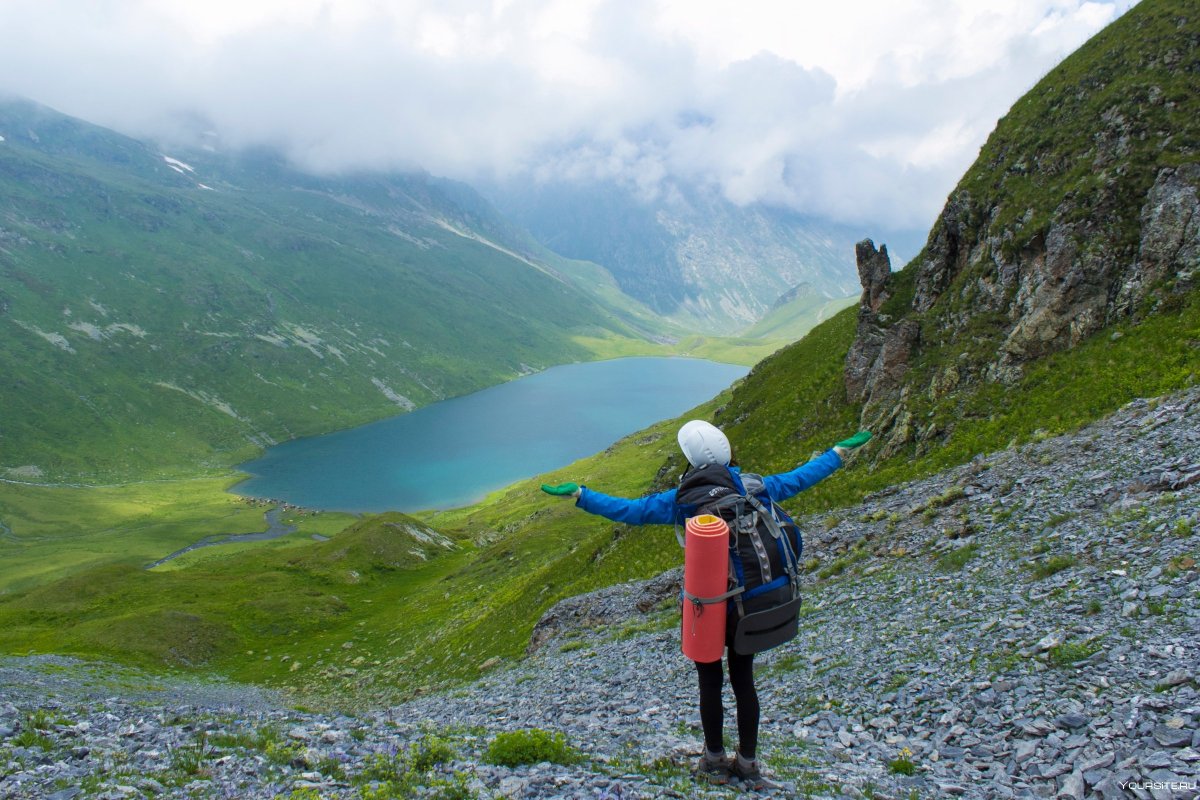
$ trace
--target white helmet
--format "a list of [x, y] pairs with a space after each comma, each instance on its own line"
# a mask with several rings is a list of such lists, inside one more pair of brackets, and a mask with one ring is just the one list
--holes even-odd
[[691, 420], [683, 425], [677, 435], [677, 441], [684, 455], [693, 467], [698, 467], [713, 464], [728, 465], [731, 460], [731, 446], [726, 436], [717, 428], [708, 422], [700, 420]]

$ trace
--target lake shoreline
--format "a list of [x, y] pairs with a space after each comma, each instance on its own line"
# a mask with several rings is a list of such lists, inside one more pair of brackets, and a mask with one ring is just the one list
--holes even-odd
[[236, 466], [249, 477], [229, 489], [232, 494], [250, 498], [280, 500], [313, 509], [359, 513], [442, 511], [472, 505], [494, 491], [601, 451], [626, 435], [666, 418], [674, 417], [719, 394], [750, 371], [744, 366], [685, 356], [635, 356], [554, 366], [521, 378], [350, 429], [278, 444], [257, 459]]

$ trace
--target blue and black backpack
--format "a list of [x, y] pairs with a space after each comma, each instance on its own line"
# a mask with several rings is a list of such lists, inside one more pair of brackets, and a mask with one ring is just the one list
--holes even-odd
[[[690, 469], [681, 479], [676, 495], [680, 519], [709, 513], [724, 520], [730, 528], [729, 590], [722, 595], [710, 598], [695, 597], [685, 592], [685, 599], [699, 606], [726, 601], [736, 623], [732, 647], [740, 654], [758, 653], [789, 641], [796, 636], [801, 602], [799, 558], [804, 548], [801, 533], [791, 518], [767, 494], [762, 477], [752, 473], [740, 473], [724, 465], [707, 465]], [[683, 538], [677, 527], [676, 534], [682, 546]]]

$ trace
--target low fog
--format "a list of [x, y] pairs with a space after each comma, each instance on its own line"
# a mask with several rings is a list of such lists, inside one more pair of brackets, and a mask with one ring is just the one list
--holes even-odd
[[281, 0], [193, 3], [61, 0], [0, 0], [0, 88], [122, 132], [169, 141], [185, 141], [211, 129], [225, 148], [274, 144], [307, 170], [417, 169], [464, 180], [615, 180], [651, 197], [671, 179], [715, 186], [737, 204], [764, 202], [847, 223], [871, 222], [896, 228], [926, 227], [1001, 115], [1052, 66], [1132, 4], [1073, 0], [1015, 0], [999, 10], [971, 1], [850, 2], [815, 11], [810, 3], [538, 0], [419, 2]]

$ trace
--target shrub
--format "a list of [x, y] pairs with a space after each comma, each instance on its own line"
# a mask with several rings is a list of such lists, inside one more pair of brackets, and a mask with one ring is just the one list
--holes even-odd
[[1067, 555], [1057, 555], [1035, 564], [1031, 568], [1033, 575], [1036, 579], [1043, 579], [1051, 576], [1074, 565], [1075, 561], [1074, 557]]
[[971, 543], [940, 556], [937, 562], [937, 569], [942, 572], [951, 572], [961, 570], [970, 560], [976, 556], [979, 550], [979, 546], [975, 543]]
[[1048, 655], [1051, 664], [1058, 667], [1067, 667], [1084, 660], [1099, 652], [1103, 644], [1099, 639], [1082, 642], [1065, 642], [1050, 648]]
[[487, 762], [498, 765], [512, 767], [547, 762], [567, 765], [577, 763], [581, 758], [580, 753], [569, 744], [564, 734], [536, 729], [525, 729], [497, 734], [489, 746], [485, 758]]
[[436, 765], [452, 761], [457, 755], [454, 749], [447, 740], [433, 735], [426, 735], [412, 745], [409, 753], [409, 757], [412, 769], [421, 773], [429, 771]]

